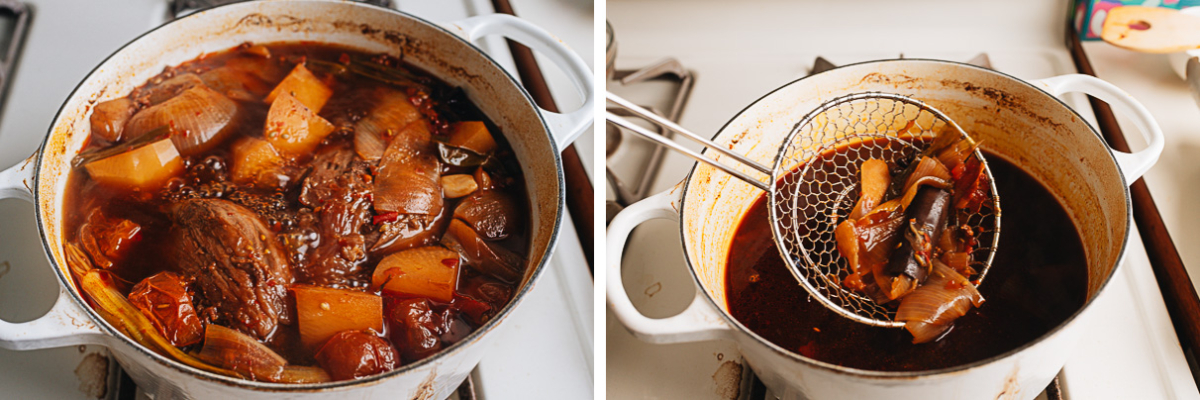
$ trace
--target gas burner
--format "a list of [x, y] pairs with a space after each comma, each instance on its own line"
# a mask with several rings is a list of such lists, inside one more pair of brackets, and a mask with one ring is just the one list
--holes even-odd
[[[606, 130], [606, 157], [608, 161], [606, 169], [607, 178], [614, 191], [616, 198], [608, 203], [607, 219], [611, 220], [617, 211], [647, 196], [664, 155], [664, 148], [646, 143], [636, 144], [623, 140], [624, 135], [621, 129], [609, 124]], [[650, 82], [668, 82], [671, 88], [666, 92], [668, 100], [662, 108], [647, 104], [641, 106], [672, 121], [678, 122], [694, 85], [694, 74], [675, 58], [665, 58], [642, 68], [634, 69], [616, 69], [614, 65], [617, 52], [617, 44], [611, 24], [606, 24], [606, 75], [608, 79], [608, 90], [618, 92], [626, 88], [636, 88]], [[639, 145], [649, 146], [647, 157], [629, 157], [639, 159], [639, 165], [636, 171], [620, 177], [612, 168], [621, 149]], [[670, 137], [674, 134], [652, 124], [646, 124], [660, 135]], [[630, 116], [622, 110], [608, 107], [608, 111], [624, 116]]]
[[[814, 61], [813, 65], [810, 70], [810, 75], [827, 71], [836, 68], [837, 66], [820, 55]], [[966, 61], [965, 63], [989, 69], [994, 69], [987, 53], [979, 53], [979, 54]], [[902, 52], [898, 58], [903, 59], [905, 58]]]
[[13, 73], [23, 46], [25, 35], [28, 29], [30, 18], [30, 8], [20, 1], [12, 0], [0, 0], [0, 109], [2, 109]]
[[[196, 11], [217, 6], [245, 1], [248, 0], [170, 0], [168, 10], [168, 20], [172, 20], [186, 15]], [[351, 0], [387, 8], [392, 8], [392, 0]]]

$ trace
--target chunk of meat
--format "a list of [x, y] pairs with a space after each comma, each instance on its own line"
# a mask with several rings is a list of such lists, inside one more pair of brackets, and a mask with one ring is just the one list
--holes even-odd
[[253, 72], [226, 66], [212, 69], [201, 74], [200, 77], [206, 85], [232, 99], [243, 101], [259, 101], [273, 88]]
[[200, 342], [204, 332], [204, 326], [193, 305], [191, 295], [187, 289], [187, 282], [179, 275], [168, 271], [164, 271], [144, 279], [133, 287], [128, 297], [129, 301], [149, 319], [161, 334], [175, 346], [180, 347], [188, 346]]
[[461, 201], [454, 210], [454, 217], [463, 220], [482, 237], [487, 240], [498, 240], [503, 239], [520, 230], [518, 219], [525, 216], [519, 210], [517, 201], [511, 196], [501, 190], [478, 190]]
[[136, 110], [136, 106], [134, 102], [127, 97], [107, 101], [96, 104], [90, 117], [91, 133], [93, 137], [97, 137], [112, 142], [118, 142], [121, 138], [121, 134], [125, 124]]
[[356, 330], [345, 330], [334, 335], [316, 352], [316, 358], [321, 366], [327, 371], [334, 380], [349, 380], [368, 376], [389, 371], [400, 365], [399, 357], [391, 344], [379, 337], [367, 332]]
[[523, 277], [525, 260], [519, 255], [497, 244], [491, 244], [487, 242], [471, 228], [459, 219], [452, 219], [442, 240], [444, 246], [461, 254], [468, 265], [477, 270], [510, 283], [517, 281]]
[[148, 105], [156, 105], [172, 98], [185, 91], [194, 87], [204, 85], [204, 83], [200, 77], [191, 73], [178, 74], [157, 84], [147, 87], [143, 90], [139, 91], [140, 96], [134, 96]]
[[481, 325], [489, 320], [508, 303], [512, 296], [512, 288], [497, 280], [486, 277], [476, 278], [477, 279], [463, 280], [464, 284], [457, 289], [457, 293], [452, 303], [457, 304], [462, 311], [475, 323]]
[[367, 243], [363, 233], [363, 227], [372, 221], [372, 184], [367, 165], [355, 159], [355, 153], [347, 146], [336, 145], [321, 148], [312, 162], [314, 168], [305, 179], [301, 188], [300, 201], [305, 205], [314, 208], [315, 220], [309, 228], [317, 234], [319, 242], [305, 262], [298, 265], [297, 272], [300, 281], [321, 286], [364, 286], [370, 280], [361, 267], [367, 258]]
[[440, 213], [443, 207], [442, 189], [440, 179], [440, 166], [437, 149], [427, 125], [424, 121], [418, 120], [396, 135], [385, 151], [379, 165], [377, 173], [375, 199], [375, 209], [379, 212], [395, 212], [401, 214], [435, 215]]
[[429, 356], [442, 349], [439, 328], [440, 316], [431, 309], [429, 301], [423, 298], [413, 298], [401, 300], [391, 299], [385, 309], [385, 321], [388, 325], [389, 333], [392, 342], [398, 349], [406, 362], [413, 362]]
[[274, 235], [252, 211], [228, 201], [217, 199], [190, 199], [171, 205], [173, 252], [174, 260], [184, 275], [196, 278], [200, 303], [216, 310], [215, 322], [233, 328], [262, 340], [268, 338], [280, 323], [291, 323], [286, 301], [286, 289], [293, 281], [292, 272]]

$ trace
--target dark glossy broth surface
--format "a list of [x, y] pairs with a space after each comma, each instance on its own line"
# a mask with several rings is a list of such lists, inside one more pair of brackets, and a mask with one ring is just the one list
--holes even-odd
[[847, 320], [813, 300], [789, 272], [772, 239], [765, 198], [760, 198], [744, 216], [732, 242], [726, 270], [728, 309], [735, 318], [757, 334], [786, 349], [820, 361], [866, 370], [895, 371], [933, 370], [966, 364], [1005, 353], [1040, 337], [1082, 307], [1086, 299], [1087, 276], [1086, 259], [1079, 235], [1063, 208], [1043, 186], [1019, 168], [993, 155], [988, 160], [998, 191], [1002, 196], [1002, 235], [994, 263], [980, 289], [986, 300], [983, 306], [958, 319], [953, 329], [940, 341], [917, 345], [911, 344], [912, 336], [905, 330], [872, 327]]

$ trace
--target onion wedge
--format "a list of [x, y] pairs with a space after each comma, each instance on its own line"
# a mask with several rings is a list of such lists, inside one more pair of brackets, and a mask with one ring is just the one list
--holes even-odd
[[252, 379], [260, 379], [277, 382], [288, 362], [284, 358], [250, 336], [229, 328], [214, 324], [208, 324], [205, 330], [204, 344], [197, 357], [206, 362], [241, 373]]
[[[860, 170], [861, 194], [859, 199], [849, 217], [851, 219], [856, 220], [860, 218], [879, 204], [891, 183], [891, 176], [886, 162], [875, 159], [871, 159], [862, 163]], [[946, 173], [947, 179], [949, 178], [948, 172]]]
[[910, 294], [903, 298], [897, 311], [896, 321], [906, 321], [906, 329], [914, 335], [913, 343], [923, 343], [935, 340], [948, 330], [956, 319], [964, 315], [973, 307], [980, 307], [985, 299], [970, 281], [939, 261], [934, 260], [932, 273], [926, 282]]
[[136, 138], [148, 133], [159, 127], [168, 126], [171, 133], [171, 139], [180, 154], [187, 156], [199, 154], [212, 149], [232, 133], [237, 122], [240, 106], [232, 100], [204, 85], [199, 85], [190, 88], [167, 100], [138, 112], [131, 117], [125, 126], [122, 136], [127, 139]]
[[920, 179], [930, 176], [935, 177], [943, 181], [950, 181], [952, 177], [949, 170], [936, 159], [929, 157], [921, 157], [912, 173], [908, 176], [904, 186], [906, 192], [910, 190]]

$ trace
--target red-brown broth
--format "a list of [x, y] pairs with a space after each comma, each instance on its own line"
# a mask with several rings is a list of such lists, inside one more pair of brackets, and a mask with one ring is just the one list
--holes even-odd
[[[66, 243], [76, 243], [79, 229], [93, 209], [100, 209], [110, 218], [128, 219], [140, 225], [142, 229], [132, 254], [110, 269], [120, 290], [126, 295], [134, 284], [155, 273], [172, 270], [172, 266], [167, 264], [171, 223], [163, 209], [172, 201], [166, 198], [166, 191], [142, 192], [106, 186], [93, 181], [81, 166], [71, 172], [67, 185], [64, 218]], [[429, 95], [436, 102], [433, 108], [444, 122], [484, 121], [499, 146], [495, 152], [497, 163], [491, 166], [492, 178], [519, 203], [514, 217], [522, 228], [512, 235], [495, 243], [527, 259], [528, 245], [529, 208], [520, 166], [499, 129], [461, 91], [416, 68], [401, 61], [399, 65], [416, 75], [434, 91]], [[491, 307], [480, 321], [469, 318], [455, 305], [430, 300], [435, 314], [449, 313], [455, 320], [454, 329], [441, 337], [445, 347], [461, 340], [504, 307], [515, 292], [518, 282], [504, 282], [464, 265], [460, 270], [455, 293], [486, 303]], [[341, 127], [350, 126], [374, 106], [366, 91], [387, 84], [348, 73], [326, 80], [335, 93], [318, 114], [340, 128], [325, 139], [321, 146], [347, 145], [352, 142], [352, 132]], [[216, 181], [194, 172], [205, 163], [217, 158], [224, 160], [224, 169], [229, 167], [231, 143], [244, 136], [261, 138], [269, 102], [238, 101], [241, 107], [239, 129], [214, 149], [197, 155], [184, 157], [185, 176], [193, 180], [188, 184], [197, 191]], [[268, 44], [273, 61], [278, 62], [285, 74], [300, 60], [322, 60], [335, 63], [349, 55], [366, 58], [376, 56], [334, 46], [309, 43]], [[300, 344], [298, 327], [293, 314], [291, 325], [280, 325], [265, 343], [294, 365], [315, 365], [313, 351]], [[225, 52], [210, 54], [166, 70], [164, 74], [180, 72], [200, 72], [224, 65], [230, 59], [241, 56], [244, 49], [235, 48]], [[282, 195], [290, 213], [304, 207], [297, 199], [300, 184], [293, 184], [286, 192], [230, 184], [234, 186], [221, 197], [226, 198], [233, 192], [267, 196]], [[371, 254], [362, 265], [368, 283], [375, 266], [384, 255]], [[475, 168], [451, 166], [442, 162], [442, 175], [473, 173]], [[287, 224], [278, 224], [271, 217], [260, 215], [267, 225], [280, 234], [288, 232]], [[461, 199], [447, 199], [440, 218], [448, 218]], [[384, 297], [385, 308], [402, 299], [376, 290], [359, 287]], [[93, 138], [83, 150], [110, 146]], [[386, 329], [378, 335], [387, 340], [390, 334]], [[404, 358], [404, 365], [417, 360]], [[287, 302], [295, 301], [289, 293]], [[184, 351], [196, 350], [197, 345]], [[154, 78], [146, 86], [154, 85]]]
[[771, 234], [765, 198], [761, 197], [744, 215], [731, 243], [726, 272], [728, 308], [731, 315], [752, 331], [779, 346], [810, 358], [843, 366], [875, 371], [915, 371], [941, 369], [966, 364], [1002, 354], [1037, 339], [1081, 308], [1085, 301], [1088, 275], [1083, 246], [1074, 225], [1063, 208], [1045, 187], [1018, 167], [997, 156], [988, 156], [988, 162], [1003, 200], [1002, 232], [996, 257], [986, 279], [979, 288], [987, 302], [955, 321], [953, 329], [938, 342], [914, 345], [910, 334], [904, 329], [879, 328], [853, 322], [827, 309], [808, 295], [791, 274], [776, 248]]

